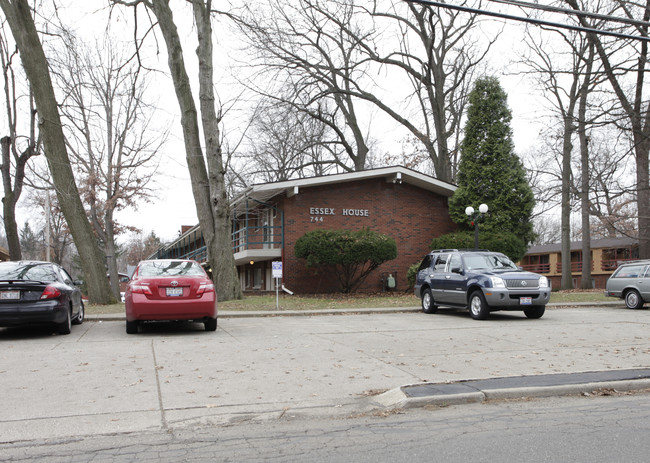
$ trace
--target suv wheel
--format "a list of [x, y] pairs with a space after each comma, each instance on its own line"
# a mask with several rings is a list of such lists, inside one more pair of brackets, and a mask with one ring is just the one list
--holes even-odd
[[630, 309], [639, 309], [643, 307], [643, 301], [639, 293], [635, 290], [629, 290], [625, 295], [625, 300], [626, 306]]
[[470, 295], [469, 302], [469, 306], [471, 317], [476, 320], [484, 320], [488, 318], [489, 314], [489, 309], [484, 296], [481, 290], [476, 290]]
[[426, 288], [422, 295], [422, 309], [424, 313], [431, 314], [437, 312], [437, 306], [436, 306], [430, 289]]
[[545, 312], [545, 306], [535, 306], [524, 309], [524, 313], [528, 319], [538, 319], [542, 317]]

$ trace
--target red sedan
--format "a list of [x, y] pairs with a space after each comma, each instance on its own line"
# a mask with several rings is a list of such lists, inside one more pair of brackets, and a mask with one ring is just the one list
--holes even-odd
[[139, 263], [126, 290], [125, 297], [126, 319], [126, 332], [130, 334], [136, 334], [141, 323], [145, 321], [173, 321], [184, 320], [204, 323], [205, 331], [215, 331], [217, 327], [217, 297], [213, 283], [204, 270], [196, 261], [188, 260], [147, 260]]

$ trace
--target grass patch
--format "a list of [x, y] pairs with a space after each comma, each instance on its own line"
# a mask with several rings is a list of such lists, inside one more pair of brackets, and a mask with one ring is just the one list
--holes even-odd
[[103, 314], [121, 314], [125, 313], [124, 303], [114, 303], [116, 304], [104, 305], [93, 304], [87, 303], [85, 306], [85, 310], [86, 314], [92, 315]]
[[[354, 308], [412, 307], [419, 305], [419, 300], [411, 293], [407, 294], [399, 293], [383, 293], [379, 294], [359, 294], [349, 295], [339, 294], [291, 296], [279, 295], [279, 310], [320, 310]], [[226, 311], [230, 310], [237, 311], [269, 311], [276, 310], [276, 295], [256, 295], [246, 296], [240, 300], [225, 301], [219, 303], [219, 309]]]
[[604, 289], [595, 289], [593, 290], [561, 290], [552, 292], [551, 297], [551, 303], [565, 303], [588, 302], [616, 302], [617, 298], [608, 297], [604, 295]]
[[[279, 310], [315, 310], [369, 308], [418, 307], [420, 302], [413, 293], [388, 293], [359, 294], [296, 295], [292, 296], [284, 294], [279, 295]], [[239, 300], [219, 302], [218, 309], [224, 311], [276, 311], [276, 294], [266, 294], [264, 295], [248, 295]], [[554, 291], [551, 296], [551, 303], [606, 302], [615, 302], [617, 299], [604, 296], [603, 290], [569, 290], [567, 291]], [[124, 302], [108, 305], [86, 304], [86, 314], [113, 314], [124, 313]]]

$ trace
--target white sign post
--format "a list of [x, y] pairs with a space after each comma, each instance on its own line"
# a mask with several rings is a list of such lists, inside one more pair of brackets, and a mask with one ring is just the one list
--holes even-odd
[[275, 280], [276, 296], [276, 310], [279, 310], [279, 290], [280, 280], [282, 279], [283, 273], [282, 265], [282, 261], [272, 261], [272, 276]]

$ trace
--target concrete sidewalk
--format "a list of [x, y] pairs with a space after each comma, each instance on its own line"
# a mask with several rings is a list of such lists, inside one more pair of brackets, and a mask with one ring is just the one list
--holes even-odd
[[[517, 312], [496, 312], [488, 321], [473, 321], [466, 312], [447, 310], [429, 316], [414, 308], [403, 314], [404, 309], [353, 310], [341, 316], [339, 311], [288, 317], [273, 316], [237, 318], [221, 314], [217, 332], [205, 332], [201, 324], [152, 324], [137, 335], [126, 335], [123, 320], [88, 322], [73, 327], [71, 335], [52, 335], [49, 330], [0, 329], [0, 411], [0, 442], [165, 430], [237, 424], [241, 422], [315, 416], [348, 416], [384, 408], [419, 406], [428, 403], [458, 404], [462, 394], [472, 394], [473, 400], [488, 400], [507, 390], [514, 397], [564, 394], [584, 389], [643, 389], [648, 388], [650, 311], [608, 307], [550, 308], [541, 320], [531, 320]], [[566, 389], [553, 388], [560, 382]]]

